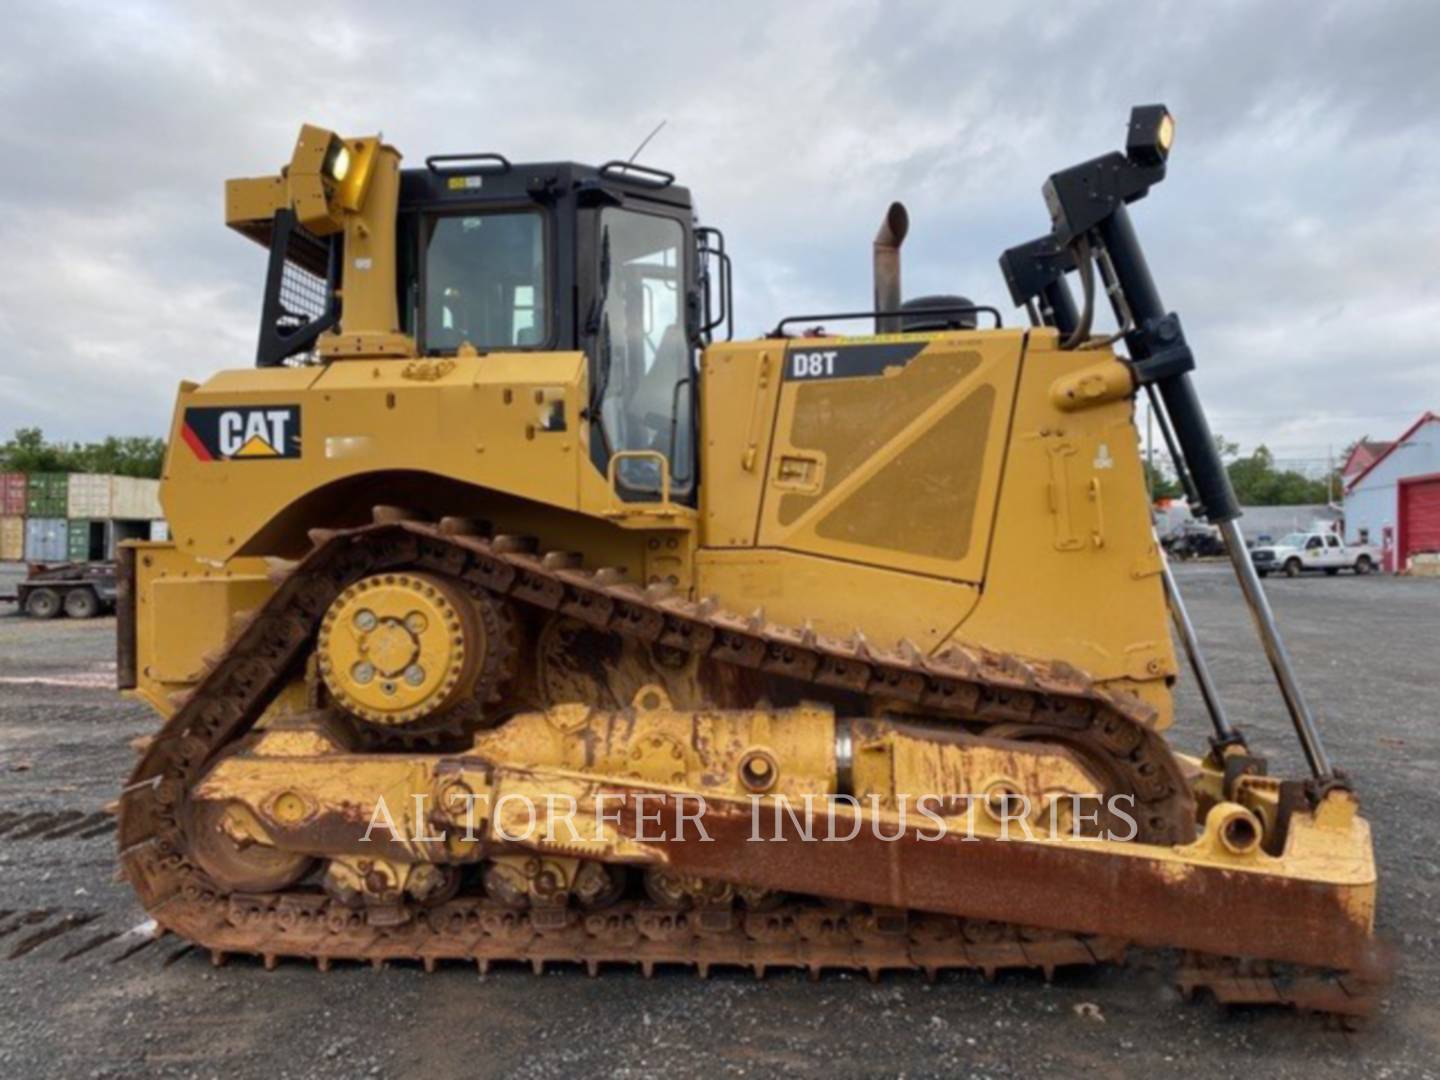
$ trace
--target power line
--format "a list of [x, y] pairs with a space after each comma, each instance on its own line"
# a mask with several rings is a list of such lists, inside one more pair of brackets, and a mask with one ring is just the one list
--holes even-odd
[[[1317, 423], [1360, 423], [1367, 420], [1380, 419], [1407, 418], [1414, 419], [1423, 413], [1425, 409], [1344, 415], [1324, 414], [1316, 416], [1308, 422]], [[1261, 421], [1279, 419], [1296, 419], [1295, 412], [1262, 412], [1230, 413], [1219, 411], [1207, 410], [1207, 414], [1211, 419], [1243, 421]]]

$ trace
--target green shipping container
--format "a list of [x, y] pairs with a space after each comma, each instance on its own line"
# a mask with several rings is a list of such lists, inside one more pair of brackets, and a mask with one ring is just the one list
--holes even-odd
[[72, 561], [86, 561], [89, 553], [90, 539], [90, 522], [86, 520], [71, 520], [68, 524], [68, 558]]
[[67, 558], [71, 561], [83, 562], [88, 561], [99, 561], [107, 558], [106, 544], [107, 538], [107, 527], [103, 520], [73, 519], [68, 522], [67, 531]]
[[26, 506], [27, 516], [34, 518], [64, 518], [68, 513], [68, 474], [60, 473], [31, 473], [28, 479], [26, 497]]

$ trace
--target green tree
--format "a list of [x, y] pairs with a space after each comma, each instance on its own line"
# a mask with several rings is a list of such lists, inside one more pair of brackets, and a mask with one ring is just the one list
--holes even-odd
[[78, 450], [75, 455], [82, 467], [82, 472], [111, 473], [128, 476], [156, 478], [161, 474], [165, 449], [165, 442], [158, 438], [139, 436], [120, 437], [108, 436], [102, 442], [88, 444]]
[[12, 439], [0, 445], [0, 463], [6, 471], [33, 472], [54, 472], [72, 470], [74, 463], [69, 448], [63, 444], [47, 443], [40, 428], [21, 428], [16, 431]]
[[1216, 449], [1222, 461], [1238, 456], [1240, 448], [1238, 443], [1229, 441], [1222, 435], [1215, 433], [1213, 438]]
[[1247, 456], [1237, 457], [1226, 466], [1232, 485], [1240, 502], [1245, 505], [1300, 505], [1326, 502], [1329, 495], [1325, 479], [1315, 480], [1293, 470], [1280, 470], [1275, 467], [1273, 454], [1262, 444]]
[[1178, 483], [1164, 470], [1158, 466], [1152, 466], [1149, 461], [1142, 461], [1147, 490], [1152, 500], [1169, 499], [1179, 498], [1183, 493]]
[[165, 444], [162, 439], [146, 436], [107, 437], [99, 442], [80, 445], [47, 441], [40, 428], [20, 428], [9, 441], [0, 444], [0, 470], [26, 472], [76, 472], [109, 473], [139, 477], [158, 478], [162, 471]]

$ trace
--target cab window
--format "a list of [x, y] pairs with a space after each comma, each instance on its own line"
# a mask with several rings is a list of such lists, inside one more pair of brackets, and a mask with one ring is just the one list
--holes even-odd
[[[684, 228], [675, 219], [608, 207], [600, 214], [598, 254], [601, 305], [598, 348], [601, 418], [610, 451], [654, 451], [669, 460], [672, 490], [682, 493], [693, 487], [692, 356], [684, 319]], [[648, 457], [622, 461], [617, 471], [624, 487], [633, 491], [659, 492], [660, 472], [658, 460]]]
[[1326, 545], [1330, 548], [1337, 548], [1342, 547], [1337, 536], [1329, 535], [1326, 539]]
[[430, 218], [427, 222], [423, 261], [423, 345], [426, 352], [452, 352], [465, 342], [479, 349], [535, 348], [544, 345], [550, 334], [543, 216], [537, 212], [487, 212]]
[[1322, 540], [1318, 537], [1312, 537], [1307, 541], [1306, 546], [1307, 550], [1321, 549], [1322, 545]]

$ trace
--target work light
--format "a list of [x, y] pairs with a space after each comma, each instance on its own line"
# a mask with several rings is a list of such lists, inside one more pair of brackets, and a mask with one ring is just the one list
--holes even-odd
[[350, 168], [350, 153], [342, 140], [333, 136], [326, 155], [323, 167], [324, 174], [337, 183], [341, 183], [345, 180]]
[[1173, 143], [1175, 127], [1173, 118], [1164, 105], [1136, 106], [1132, 111], [1126, 146], [1126, 156], [1135, 163], [1144, 166], [1157, 166], [1164, 163]]

